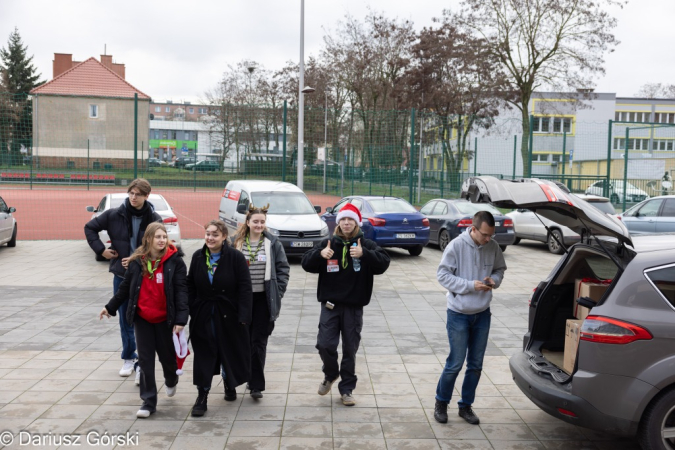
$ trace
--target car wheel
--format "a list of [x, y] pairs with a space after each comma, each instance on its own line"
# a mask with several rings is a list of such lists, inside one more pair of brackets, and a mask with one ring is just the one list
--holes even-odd
[[521, 238], [516, 237], [513, 243], [513, 245], [518, 245], [520, 243], [521, 239]]
[[507, 248], [507, 246], [505, 245], [501, 245], [499, 246], [502, 252], [505, 252]]
[[10, 240], [7, 244], [8, 247], [16, 247], [17, 235], [17, 225], [15, 224], [13, 231], [12, 236]]
[[439, 246], [441, 251], [444, 251], [447, 246], [451, 240], [449, 232], [447, 230], [443, 230], [440, 234], [439, 241]]
[[420, 245], [409, 248], [408, 249], [408, 250], [411, 256], [419, 256], [422, 252], [424, 247], [423, 245]]
[[638, 432], [641, 446], [644, 449], [672, 449], [675, 445], [675, 438], [672, 437], [675, 430], [675, 389], [670, 389], [659, 396], [649, 405], [643, 415]]
[[616, 194], [611, 194], [610, 199], [612, 204], [618, 204], [619, 202], [619, 196]]
[[[554, 254], [561, 254], [564, 252], [564, 248], [561, 244], [563, 241], [562, 235], [559, 230], [552, 230], [548, 237], [547, 243], [549, 251]], [[556, 239], [557, 237], [557, 242], [555, 238], [554, 240], [554, 235]]]

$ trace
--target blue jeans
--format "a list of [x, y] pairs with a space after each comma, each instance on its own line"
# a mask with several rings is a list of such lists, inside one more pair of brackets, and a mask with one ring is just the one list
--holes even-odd
[[[129, 324], [126, 319], [127, 306], [128, 302], [124, 302], [118, 309], [119, 321], [122, 343], [122, 350], [121, 359], [128, 360], [137, 359], [138, 357], [136, 353], [136, 344], [133, 324]], [[113, 285], [113, 294], [116, 294], [124, 278], [114, 274]]]
[[483, 361], [488, 340], [491, 318], [490, 308], [477, 314], [461, 314], [448, 309], [446, 326], [450, 347], [450, 352], [446, 360], [446, 364], [437, 385], [436, 400], [448, 403], [451, 399], [457, 377], [466, 359], [467, 366], [461, 392], [461, 398], [458, 404], [460, 408], [471, 406], [475, 399], [475, 392], [481, 375]]

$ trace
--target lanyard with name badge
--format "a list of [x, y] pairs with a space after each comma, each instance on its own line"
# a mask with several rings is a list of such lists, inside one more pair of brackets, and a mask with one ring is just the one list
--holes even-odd
[[255, 253], [252, 253], [252, 250], [250, 244], [249, 235], [247, 235], [246, 238], [246, 243], [249, 255], [249, 259], [247, 260], [247, 264], [250, 266], [256, 259], [257, 256], [259, 252], [262, 247], [263, 241], [263, 236], [261, 236], [256, 249]]

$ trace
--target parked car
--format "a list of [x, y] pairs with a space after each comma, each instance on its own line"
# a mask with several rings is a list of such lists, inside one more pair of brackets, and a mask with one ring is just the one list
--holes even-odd
[[0, 196], [0, 245], [7, 244], [8, 247], [15, 247], [16, 245], [18, 228], [16, 219], [13, 217], [13, 213], [17, 210], [13, 207], [9, 207], [4, 200]]
[[173, 163], [173, 167], [178, 168], [183, 168], [187, 165], [190, 164], [194, 164], [198, 161], [193, 157], [178, 157]]
[[429, 220], [406, 201], [400, 198], [379, 196], [350, 196], [342, 199], [333, 207], [326, 208], [326, 213], [321, 216], [332, 234], [336, 226], [336, 215], [346, 203], [351, 203], [361, 211], [362, 221], [361, 227], [365, 237], [374, 241], [381, 247], [396, 247], [406, 249], [413, 256], [419, 256], [429, 241]]
[[203, 171], [217, 171], [220, 169], [220, 165], [217, 161], [207, 160], [202, 160], [192, 164], [187, 164], [184, 166], [186, 170]]
[[[155, 210], [162, 218], [167, 231], [168, 238], [179, 248], [181, 245], [181, 232], [177, 217], [168, 203], [162, 195], [150, 193], [147, 201], [152, 204]], [[97, 207], [87, 206], [86, 211], [95, 213], [90, 217], [93, 219], [109, 209], [119, 207], [128, 196], [126, 193], [108, 193], [102, 199]], [[110, 245], [110, 239], [106, 230], [99, 232], [99, 236], [107, 249]], [[105, 258], [97, 255], [96, 261], [105, 261]]]
[[328, 227], [318, 216], [321, 210], [321, 206], [313, 206], [303, 191], [298, 187], [290, 183], [273, 181], [257, 180], [233, 180], [228, 182], [222, 195], [218, 212], [219, 218], [225, 222], [230, 236], [234, 236], [239, 226], [245, 222], [250, 204], [261, 207], [269, 204], [266, 225], [269, 231], [281, 241], [288, 256], [301, 256], [328, 236]]
[[[619, 435], [638, 436], [644, 449], [672, 449], [675, 444], [675, 373], [673, 369], [675, 313], [675, 234], [630, 237], [624, 224], [546, 180], [523, 180], [515, 182], [488, 177], [476, 177], [466, 180], [462, 188], [462, 196], [474, 202], [489, 202], [498, 207], [527, 208], [584, 236], [584, 241], [572, 246], [547, 277], [539, 282], [530, 299], [528, 330], [523, 339], [523, 350], [510, 358], [510, 368], [513, 378], [520, 390], [540, 408], [551, 415], [571, 424]], [[573, 300], [575, 296], [575, 280], [585, 278], [604, 280], [608, 287], [598, 299], [581, 298], [578, 304], [590, 308], [587, 318], [582, 319], [577, 350], [566, 356], [573, 357], [569, 372], [562, 371], [561, 359], [563, 355], [567, 319], [573, 319]]]
[[[546, 243], [550, 252], [556, 254], [561, 254], [565, 251], [565, 247], [570, 246], [580, 241], [580, 236], [569, 228], [547, 219], [527, 209], [520, 208], [507, 214], [513, 221], [513, 225], [516, 238], [514, 244], [518, 244], [523, 239], [533, 240]], [[593, 195], [579, 194], [575, 198], [581, 198], [604, 213], [616, 216], [616, 212], [608, 198]]]
[[449, 243], [472, 226], [472, 219], [477, 211], [486, 211], [491, 212], [495, 219], [495, 240], [504, 252], [507, 246], [513, 244], [516, 238], [514, 231], [513, 220], [507, 217], [499, 210], [490, 205], [482, 204], [474, 204], [462, 199], [433, 199], [426, 203], [419, 211], [429, 219], [430, 231], [429, 242], [439, 245], [442, 252]]
[[[624, 191], [624, 184], [623, 180], [611, 180], [609, 186], [609, 198], [612, 203], [617, 204], [623, 201]], [[626, 197], [626, 202], [640, 202], [650, 197], [646, 192], [627, 182]], [[600, 196], [604, 196], [603, 188], [606, 184], [606, 180], [601, 180], [594, 183], [586, 189], [585, 194], [588, 194]]]
[[166, 163], [166, 162], [156, 158], [148, 158], [147, 163], [147, 167], [160, 167], [167, 164]]
[[669, 195], [667, 196], [658, 196], [642, 202], [634, 206], [619, 216], [620, 219], [625, 225], [631, 234], [652, 233], [675, 232], [675, 195]]

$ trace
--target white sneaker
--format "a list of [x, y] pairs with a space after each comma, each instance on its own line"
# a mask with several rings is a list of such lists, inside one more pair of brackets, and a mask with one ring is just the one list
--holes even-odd
[[124, 360], [124, 362], [123, 367], [119, 370], [119, 375], [123, 377], [127, 377], [131, 375], [132, 374], [134, 370], [135, 360]]
[[173, 397], [176, 393], [177, 385], [176, 385], [172, 387], [165, 386], [165, 391], [167, 396], [169, 397]]
[[135, 380], [135, 384], [136, 386], [140, 386], [140, 380], [141, 374], [140, 367], [139, 365], [136, 369]]
[[137, 412], [137, 418], [147, 418], [151, 415], [151, 411], [144, 409], [139, 409]]

